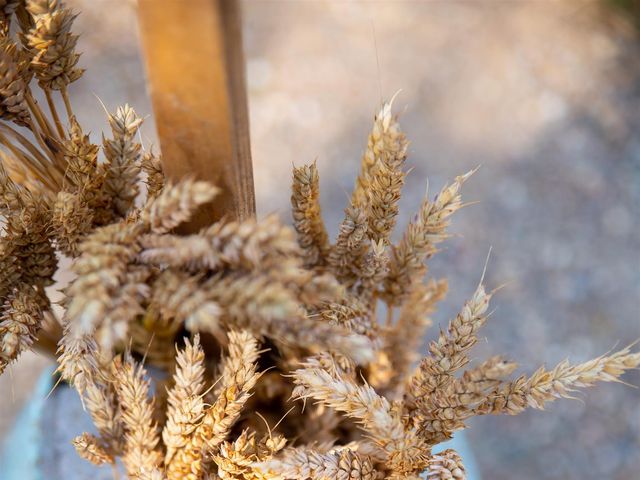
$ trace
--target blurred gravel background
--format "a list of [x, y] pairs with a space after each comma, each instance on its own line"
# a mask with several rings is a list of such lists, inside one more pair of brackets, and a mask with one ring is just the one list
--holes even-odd
[[[466, 201], [481, 201], [461, 211], [454, 221], [455, 236], [433, 261], [431, 274], [450, 278], [450, 295], [434, 319], [443, 326], [476, 287], [489, 246], [494, 246], [488, 272], [488, 285], [509, 284], [494, 300], [496, 310], [484, 332], [487, 340], [477, 347], [477, 356], [507, 352], [530, 373], [545, 360], [549, 366], [565, 358], [579, 362], [640, 338], [640, 41], [634, 20], [618, 5], [630, 2], [565, 1], [291, 1], [246, 0], [244, 14], [255, 182], [260, 215], [275, 211], [288, 218], [290, 166], [317, 159], [321, 175], [322, 203], [331, 232], [335, 235], [377, 105], [401, 89], [395, 104], [411, 144], [408, 164], [413, 168], [406, 185], [398, 226], [403, 227], [418, 207], [428, 179], [432, 194], [454, 176], [481, 164], [482, 168], [465, 187]], [[514, 418], [482, 418], [473, 422], [469, 435], [485, 479], [637, 479], [640, 468], [640, 392], [622, 385], [603, 385], [584, 396]], [[97, 135], [108, 126], [95, 96], [99, 96], [110, 109], [127, 100], [142, 114], [151, 114], [138, 45], [134, 2], [111, 0], [67, 0], [83, 13], [78, 20], [86, 77], [70, 90], [83, 122]], [[0, 435], [7, 431], [46, 361], [34, 354], [25, 356], [10, 374], [0, 378]], [[156, 142], [152, 117], [145, 124], [146, 143]], [[639, 373], [628, 375], [628, 382], [640, 386]]]

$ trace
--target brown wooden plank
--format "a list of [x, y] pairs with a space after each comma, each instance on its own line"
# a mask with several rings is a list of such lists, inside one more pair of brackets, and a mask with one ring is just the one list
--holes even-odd
[[165, 170], [170, 179], [178, 179], [188, 175], [214, 183], [224, 191], [210, 207], [203, 210], [190, 226], [191, 230], [219, 218], [245, 219], [255, 214], [255, 202], [250, 152], [249, 131], [239, 6], [237, 0], [139, 0], [139, 20], [149, 87], [155, 114]]

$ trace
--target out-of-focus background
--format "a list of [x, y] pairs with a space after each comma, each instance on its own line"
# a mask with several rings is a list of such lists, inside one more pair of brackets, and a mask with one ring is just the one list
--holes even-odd
[[[455, 314], [479, 280], [489, 246], [493, 246], [487, 277], [488, 285], [508, 284], [494, 299], [495, 310], [476, 355], [506, 353], [529, 373], [544, 362], [549, 366], [566, 358], [579, 362], [640, 338], [640, 9], [633, 0], [553, 1], [314, 1], [256, 0], [244, 2], [244, 26], [254, 171], [259, 214], [278, 212], [288, 220], [290, 167], [317, 159], [321, 175], [322, 205], [330, 231], [335, 234], [358, 166], [373, 116], [381, 101], [401, 90], [394, 103], [411, 144], [408, 164], [411, 168], [401, 205], [400, 230], [417, 209], [428, 181], [431, 194], [456, 175], [483, 165], [464, 188], [465, 200], [480, 202], [456, 214], [453, 231], [457, 234], [431, 262], [431, 275], [450, 278], [450, 293], [434, 320], [442, 326]], [[468, 433], [484, 479], [631, 479], [640, 472], [640, 391], [624, 385], [607, 384], [578, 395], [578, 399], [550, 405], [547, 412], [532, 411], [515, 418], [489, 417], [474, 420]], [[111, 109], [126, 101], [148, 117], [144, 131], [146, 144], [157, 143], [138, 42], [135, 2], [111, 0], [67, 0], [82, 14], [77, 20], [85, 77], [70, 89], [80, 119], [97, 135], [107, 127], [97, 96]], [[0, 438], [6, 435], [48, 360], [30, 353], [0, 379]], [[628, 382], [640, 386], [639, 373], [627, 375]]]

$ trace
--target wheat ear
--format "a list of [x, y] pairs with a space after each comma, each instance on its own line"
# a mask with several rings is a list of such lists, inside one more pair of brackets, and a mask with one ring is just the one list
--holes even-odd
[[123, 462], [129, 475], [135, 478], [138, 472], [143, 469], [151, 471], [161, 464], [163, 456], [158, 448], [160, 437], [157, 426], [153, 420], [153, 400], [150, 396], [149, 391], [150, 381], [145, 378], [146, 373], [145, 369], [134, 361], [130, 354], [126, 354], [124, 359], [117, 356], [114, 360], [114, 376], [115, 384], [122, 415], [122, 421], [125, 428], [125, 438]]
[[298, 242], [304, 252], [305, 264], [308, 267], [320, 266], [326, 264], [330, 248], [329, 240], [321, 213], [321, 209], [319, 201], [319, 177], [316, 162], [293, 169], [292, 194], [291, 198], [293, 222], [297, 235]]
[[177, 367], [173, 377], [175, 385], [168, 391], [168, 398], [167, 419], [162, 432], [162, 437], [166, 450], [164, 462], [167, 467], [167, 476], [170, 480], [182, 478], [182, 475], [190, 473], [191, 465], [185, 462], [186, 458], [180, 452], [189, 445], [190, 439], [202, 420], [205, 408], [203, 399], [205, 366], [204, 361], [204, 353], [200, 344], [198, 335], [196, 335], [192, 343], [187, 340], [184, 349], [179, 351], [176, 359]]

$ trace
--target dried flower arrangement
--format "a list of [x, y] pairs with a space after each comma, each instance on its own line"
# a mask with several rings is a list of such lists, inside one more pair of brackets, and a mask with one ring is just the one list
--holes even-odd
[[[482, 284], [419, 361], [422, 338], [431, 324], [430, 315], [447, 290], [446, 281], [424, 280], [427, 261], [446, 237], [451, 215], [463, 206], [459, 190], [473, 172], [460, 176], [424, 204], [398, 244], [390, 243], [404, 179], [407, 142], [388, 103], [375, 117], [356, 183], [335, 243], [330, 243], [320, 212], [318, 171], [314, 163], [293, 169], [293, 230], [272, 217], [241, 222], [219, 221], [192, 235], [175, 234], [175, 229], [218, 193], [214, 185], [189, 179], [174, 183], [166, 182], [159, 157], [144, 151], [135, 138], [142, 121], [128, 105], [109, 115], [111, 136], [94, 146], [74, 116], [66, 87], [82, 76], [71, 28], [75, 16], [57, 0], [1, 0], [0, 5], [0, 142], [2, 149], [0, 192], [4, 231], [0, 239], [2, 315], [0, 319], [0, 372], [36, 341], [63, 329], [58, 350], [59, 376], [77, 389], [99, 435], [84, 434], [73, 441], [79, 455], [97, 465], [122, 463], [130, 479], [262, 478], [281, 479], [414, 478], [463, 479], [466, 471], [458, 454], [450, 449], [433, 455], [432, 448], [453, 436], [472, 415], [517, 414], [529, 407], [541, 409], [549, 402], [600, 381], [617, 381], [626, 370], [640, 366], [640, 354], [626, 349], [575, 366], [566, 362], [509, 380], [517, 365], [496, 356], [469, 368], [469, 354], [487, 317], [491, 293]], [[58, 256], [71, 257], [76, 278], [65, 291], [64, 316], [57, 320], [45, 291], [57, 269]], [[49, 109], [42, 108], [31, 90], [34, 76]], [[59, 91], [66, 108], [66, 120], [58, 114], [53, 97]], [[141, 172], [147, 183], [146, 199], [137, 207]], [[377, 321], [381, 309], [386, 309], [387, 321]], [[154, 369], [153, 380], [146, 374], [145, 365]]]

